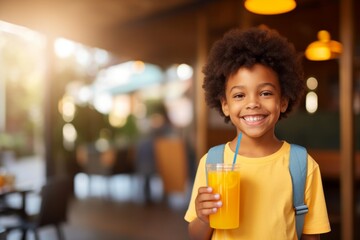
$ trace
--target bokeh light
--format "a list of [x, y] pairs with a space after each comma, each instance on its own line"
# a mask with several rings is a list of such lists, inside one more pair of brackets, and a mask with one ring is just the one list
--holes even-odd
[[306, 99], [306, 108], [307, 112], [311, 113], [315, 113], [317, 111], [318, 107], [318, 97], [316, 93], [314, 92], [309, 92], [308, 94], [307, 92]]

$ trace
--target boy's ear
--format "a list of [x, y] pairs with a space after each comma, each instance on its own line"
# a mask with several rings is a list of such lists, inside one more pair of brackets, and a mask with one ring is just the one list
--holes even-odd
[[281, 107], [280, 105], [281, 109], [280, 109], [283, 114], [287, 109], [289, 101], [289, 99], [287, 98], [282, 98], [281, 101]]
[[227, 102], [225, 98], [221, 98], [221, 100], [222, 110], [225, 116], [229, 116], [230, 115], [229, 112], [229, 108]]

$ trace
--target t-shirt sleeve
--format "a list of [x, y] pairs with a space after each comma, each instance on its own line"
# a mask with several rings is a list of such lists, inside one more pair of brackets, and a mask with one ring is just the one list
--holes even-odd
[[186, 211], [184, 219], [189, 222], [193, 221], [197, 216], [196, 214], [195, 205], [195, 199], [196, 199], [199, 187], [206, 186], [206, 168], [205, 170], [206, 155], [201, 158], [201, 159], [199, 163], [197, 171], [194, 182], [191, 196], [187, 211]]
[[303, 232], [305, 234], [319, 234], [328, 232], [331, 230], [329, 221], [323, 189], [321, 175], [319, 165], [315, 162], [311, 156], [308, 156], [308, 174], [306, 182], [305, 198], [305, 202], [308, 206], [309, 210], [305, 217]]

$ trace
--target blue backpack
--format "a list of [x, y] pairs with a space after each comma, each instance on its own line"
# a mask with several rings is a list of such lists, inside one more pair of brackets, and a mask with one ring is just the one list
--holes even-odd
[[[307, 152], [305, 148], [295, 144], [291, 144], [290, 153], [289, 169], [292, 181], [293, 191], [293, 202], [295, 213], [296, 230], [298, 239], [301, 239], [304, 221], [304, 215], [308, 212], [308, 208], [304, 201], [305, 184], [307, 175]], [[223, 155], [225, 144], [221, 144], [213, 147], [209, 149], [207, 156], [206, 163], [216, 163], [223, 162]]]

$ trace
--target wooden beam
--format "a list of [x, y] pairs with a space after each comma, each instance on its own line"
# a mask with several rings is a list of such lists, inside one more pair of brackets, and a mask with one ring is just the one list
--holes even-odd
[[[6, 131], [6, 79], [4, 74], [0, 74], [0, 133]], [[4, 64], [2, 61], [2, 57], [0, 57], [0, 73], [4, 73], [5, 72], [3, 68]], [[0, 52], [3, 52], [4, 45], [0, 40]], [[1, 33], [0, 35], [1, 37]]]
[[[46, 68], [46, 72], [44, 82], [44, 118], [44, 141], [45, 151], [44, 155], [45, 161], [45, 174], [47, 179], [48, 179], [55, 175], [55, 171], [54, 144], [54, 137], [55, 121], [54, 108], [57, 109], [57, 105], [54, 101], [54, 93], [55, 89], [54, 82], [54, 63], [55, 59], [53, 47], [55, 39], [56, 38], [50, 37], [47, 39], [46, 52], [46, 61], [47, 63]], [[61, 135], [56, 137], [62, 137]]]
[[342, 0], [340, 3], [340, 39], [343, 45], [343, 52], [340, 61], [340, 144], [341, 192], [341, 239], [351, 240], [355, 239], [354, 233], [355, 207], [354, 195], [355, 181], [355, 161], [354, 138], [354, 120], [353, 97], [353, 0]]
[[202, 87], [203, 81], [204, 75], [203, 77], [202, 69], [206, 61], [208, 48], [207, 47], [208, 43], [207, 36], [207, 20], [204, 14], [199, 13], [198, 18], [197, 41], [197, 56], [196, 65], [195, 88], [196, 96], [195, 103], [196, 131], [196, 153], [198, 161], [206, 151], [207, 145], [207, 134], [208, 118], [208, 114], [207, 107], [205, 103], [204, 92]]

